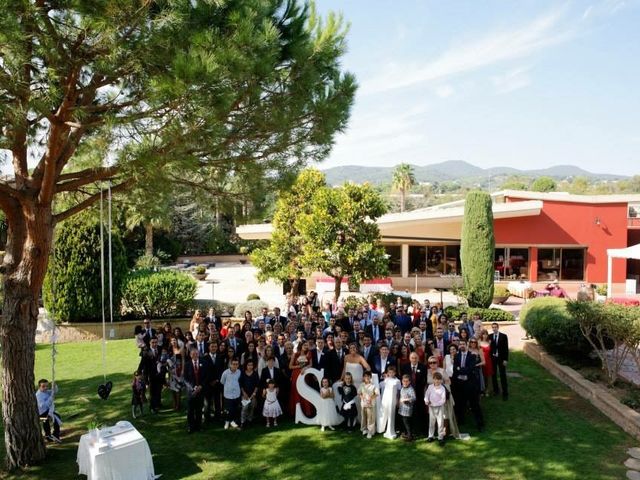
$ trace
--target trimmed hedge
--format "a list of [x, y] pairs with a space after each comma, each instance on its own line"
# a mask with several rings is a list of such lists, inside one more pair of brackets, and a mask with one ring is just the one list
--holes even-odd
[[267, 302], [260, 300], [251, 300], [237, 304], [234, 310], [234, 317], [243, 318], [246, 311], [250, 311], [255, 318], [261, 315], [263, 308], [268, 308], [269, 306]]
[[469, 306], [486, 308], [491, 305], [494, 294], [494, 259], [495, 243], [491, 197], [488, 193], [479, 191], [471, 191], [466, 195], [461, 237], [461, 249], [460, 253], [462, 273], [465, 295]]
[[[56, 232], [55, 246], [49, 264], [43, 287], [43, 302], [48, 312], [53, 312], [57, 321], [86, 322], [98, 321], [102, 319], [100, 241], [100, 228], [99, 221], [87, 211], [62, 223]], [[127, 266], [126, 253], [120, 237], [116, 231], [112, 231], [112, 267], [114, 316], [119, 316], [121, 286], [127, 274]], [[105, 273], [105, 314], [108, 315], [109, 309], [108, 297], [109, 293], [108, 278], [109, 269], [108, 260], [107, 231], [104, 235]]]
[[510, 312], [495, 308], [459, 307], [450, 306], [445, 308], [445, 313], [449, 319], [458, 319], [462, 313], [467, 313], [469, 318], [477, 312], [485, 323], [501, 322], [514, 321], [514, 317]]
[[178, 272], [166, 270], [160, 271], [140, 270], [131, 273], [127, 278], [122, 289], [122, 297], [123, 309], [126, 313], [136, 317], [150, 317], [155, 318], [181, 316], [186, 315], [193, 306], [197, 288], [197, 281], [190, 275]]
[[582, 334], [578, 323], [567, 309], [567, 301], [561, 298], [551, 297], [541, 297], [530, 300], [522, 309], [520, 315], [520, 325], [532, 336], [549, 352], [578, 357], [588, 355], [592, 349]]

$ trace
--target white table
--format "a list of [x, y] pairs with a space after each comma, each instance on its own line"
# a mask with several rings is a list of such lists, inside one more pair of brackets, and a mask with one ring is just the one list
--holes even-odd
[[116, 426], [100, 429], [100, 436], [96, 439], [89, 433], [82, 436], [79, 443], [77, 458], [79, 469], [79, 474], [87, 475], [88, 480], [153, 480], [155, 476], [153, 462], [148, 444], [142, 435], [128, 422], [118, 422]]
[[532, 286], [531, 282], [526, 281], [524, 282], [518, 281], [514, 281], [507, 284], [507, 288], [512, 295], [527, 299], [532, 291]]

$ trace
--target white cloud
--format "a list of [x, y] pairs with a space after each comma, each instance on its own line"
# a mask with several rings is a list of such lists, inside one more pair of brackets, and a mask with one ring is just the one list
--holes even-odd
[[532, 67], [521, 67], [508, 71], [504, 74], [491, 77], [491, 80], [496, 89], [496, 93], [507, 93], [527, 87], [531, 84], [531, 79], [528, 73]]
[[557, 8], [517, 29], [489, 33], [483, 37], [469, 41], [449, 49], [435, 59], [426, 63], [396, 64], [388, 64], [384, 74], [363, 81], [360, 93], [367, 94], [383, 92], [442, 80], [452, 76], [461, 74], [506, 61], [526, 57], [539, 50], [568, 40], [574, 36], [574, 30], [568, 27], [559, 28], [566, 8]]
[[447, 98], [454, 94], [455, 90], [454, 89], [451, 85], [447, 84], [436, 87], [435, 92], [438, 97], [443, 98]]

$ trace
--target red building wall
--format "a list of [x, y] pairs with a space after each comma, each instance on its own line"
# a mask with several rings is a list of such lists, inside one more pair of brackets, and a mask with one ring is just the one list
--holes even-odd
[[[552, 201], [544, 200], [542, 210], [539, 216], [534, 216], [496, 220], [494, 224], [496, 243], [506, 245], [526, 245], [532, 247], [587, 246], [585, 262], [585, 282], [594, 283], [605, 283], [607, 279], [607, 248], [627, 248], [627, 204], [587, 204]], [[613, 259], [613, 283], [624, 282], [626, 274], [626, 259]], [[536, 281], [537, 267], [531, 269], [532, 280]], [[516, 198], [507, 199], [507, 201], [521, 201]]]

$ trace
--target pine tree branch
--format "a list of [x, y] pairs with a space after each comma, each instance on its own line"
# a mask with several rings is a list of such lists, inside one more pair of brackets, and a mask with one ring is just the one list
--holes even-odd
[[[54, 215], [54, 222], [57, 223], [62, 221], [88, 208], [98, 201], [99, 201], [101, 194], [99, 192], [89, 197], [70, 208], [58, 214]], [[131, 178], [118, 185], [111, 188], [111, 195], [124, 191], [132, 186], [134, 182]]]
[[81, 187], [91, 183], [112, 178], [121, 170], [117, 166], [113, 166], [109, 167], [87, 169], [69, 174], [61, 175], [59, 176], [59, 180], [68, 180], [56, 184], [55, 192], [74, 191]]

